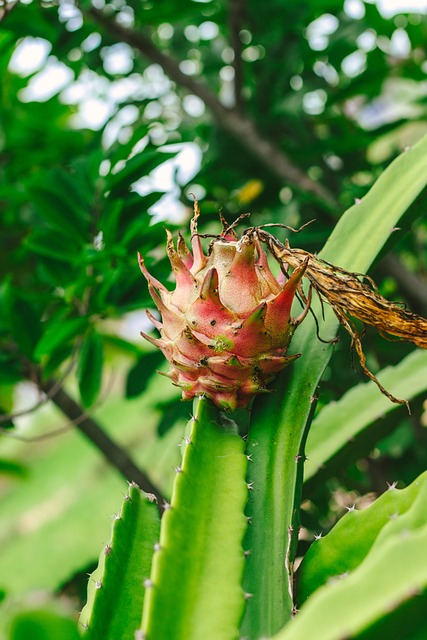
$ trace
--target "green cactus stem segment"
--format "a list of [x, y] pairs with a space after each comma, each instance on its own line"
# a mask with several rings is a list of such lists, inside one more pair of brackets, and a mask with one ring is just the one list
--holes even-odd
[[[333, 351], [332, 346], [317, 341], [315, 322], [309, 317], [295, 335], [292, 344], [292, 350], [303, 353], [303, 357], [291, 371], [284, 371], [275, 384], [276, 392], [267, 398], [260, 398], [254, 406], [248, 440], [248, 453], [253, 461], [248, 470], [248, 480], [255, 483], [248, 504], [247, 515], [252, 518], [245, 544], [252, 552], [248, 559], [244, 583], [245, 590], [254, 594], [246, 609], [241, 635], [251, 640], [269, 637], [290, 620], [293, 614], [293, 572], [303, 474], [305, 439], [311, 420], [318, 383]], [[396, 159], [382, 175], [360, 203], [352, 207], [342, 216], [321, 253], [320, 258], [354, 272], [366, 273], [370, 265], [390, 237], [390, 229], [398, 225], [401, 217], [427, 183], [427, 135], [419, 143]], [[338, 321], [331, 309], [325, 306], [325, 318], [319, 327], [323, 339], [332, 339], [336, 334]], [[312, 307], [317, 318], [322, 318], [322, 309], [316, 298]], [[312, 629], [307, 636], [302, 632], [297, 638], [310, 637]], [[313, 627], [318, 637], [319, 623]]]
[[313, 543], [305, 556], [298, 572], [298, 600], [300, 606], [321, 586], [336, 577], [354, 571], [374, 548], [380, 546], [385, 539], [402, 531], [409, 531], [427, 525], [427, 513], [425, 507], [427, 503], [427, 472], [425, 472], [410, 485], [404, 489], [400, 490], [391, 485], [389, 490], [384, 493], [368, 508], [362, 511], [352, 510], [342, 517], [328, 534]]
[[160, 527], [158, 509], [153, 497], [143, 493], [136, 484], [131, 484], [120, 511], [114, 519], [112, 536], [109, 542], [101, 552], [97, 569], [90, 576], [88, 584], [88, 601], [80, 616], [80, 627], [83, 631], [85, 640], [134, 640], [134, 634], [139, 625], [145, 593], [144, 581], [149, 577], [154, 546], [158, 539]]
[[142, 621], [142, 636], [148, 640], [237, 640], [239, 623], [243, 612], [245, 600], [241, 584], [245, 560], [242, 548], [242, 541], [247, 524], [244, 512], [248, 491], [246, 480], [247, 459], [244, 453], [244, 442], [237, 432], [237, 425], [213, 406], [208, 399], [199, 399], [193, 420], [189, 423], [181, 467], [177, 471], [171, 502], [163, 515], [159, 546], [154, 556], [151, 577], [151, 586], [146, 595]]
[[[314, 629], [319, 640], [340, 640], [344, 637], [365, 637], [364, 632], [374, 625], [387, 622], [387, 617], [396, 612], [411, 600], [416, 606], [419, 601], [419, 615], [416, 633], [399, 632], [394, 628], [390, 634], [370, 635], [376, 638], [426, 638], [425, 606], [427, 591], [427, 516], [425, 507], [427, 498], [426, 471], [412, 485], [401, 491], [392, 487], [367, 509], [363, 511], [352, 511], [342, 518], [326, 537], [314, 542], [313, 552], [305, 568], [306, 578], [311, 582], [309, 574], [312, 569], [318, 579], [328, 554], [332, 563], [325, 565], [339, 572], [312, 593], [293, 620], [275, 636], [273, 640], [297, 640], [310, 637]], [[363, 539], [368, 535], [368, 545]]]

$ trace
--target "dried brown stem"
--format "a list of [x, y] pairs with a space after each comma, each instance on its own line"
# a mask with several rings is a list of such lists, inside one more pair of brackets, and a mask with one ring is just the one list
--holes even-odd
[[[396, 398], [385, 389], [367, 367], [361, 341], [363, 333], [357, 330], [351, 319], [355, 318], [364, 323], [375, 327], [381, 335], [394, 336], [401, 340], [411, 342], [421, 348], [427, 349], [427, 319], [407, 311], [396, 304], [388, 301], [379, 294], [371, 278], [350, 272], [322, 260], [304, 250], [290, 247], [288, 243], [283, 245], [266, 231], [259, 228], [247, 230], [248, 234], [255, 234], [265, 243], [279, 263], [286, 263], [296, 269], [307, 263], [305, 275], [321, 298], [327, 301], [334, 311], [339, 321], [351, 336], [352, 346], [358, 355], [361, 367], [365, 374], [374, 381], [382, 392], [393, 402], [404, 404], [409, 408], [407, 401]], [[369, 284], [363, 283], [366, 278]]]

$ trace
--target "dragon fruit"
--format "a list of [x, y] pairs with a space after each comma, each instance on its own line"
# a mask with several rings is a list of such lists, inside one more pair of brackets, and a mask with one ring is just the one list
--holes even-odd
[[294, 330], [306, 315], [309, 302], [298, 318], [291, 318], [290, 312], [295, 293], [306, 268], [306, 263], [295, 269], [289, 279], [282, 273], [276, 279], [269, 267], [267, 257], [259, 239], [255, 228], [244, 233], [240, 239], [223, 221], [224, 232], [212, 241], [207, 256], [203, 251], [197, 229], [197, 222], [200, 212], [196, 201], [191, 226], [192, 254], [185, 244], [183, 237], [179, 234], [176, 250], [171, 233], [167, 231], [167, 251], [176, 283], [175, 291], [170, 291], [147, 271], [143, 259], [139, 254], [140, 267], [148, 283], [150, 294], [161, 316], [161, 322], [147, 310], [147, 315], [160, 333], [160, 339], [141, 333], [143, 337], [160, 349], [171, 364], [171, 370], [166, 374], [182, 391], [183, 399], [191, 399], [197, 396], [208, 396], [219, 408], [230, 411], [247, 406], [256, 394], [268, 391], [267, 386], [279, 371], [301, 355], [286, 355]]

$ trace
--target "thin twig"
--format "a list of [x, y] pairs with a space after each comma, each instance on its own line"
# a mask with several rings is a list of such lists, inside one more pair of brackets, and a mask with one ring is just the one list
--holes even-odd
[[90, 414], [88, 412], [84, 412], [74, 420], [69, 420], [66, 424], [36, 436], [25, 436], [15, 432], [16, 431], [5, 428], [0, 428], [0, 433], [8, 437], [25, 443], [32, 444], [53, 438], [63, 434], [79, 424], [84, 420], [88, 418]]
[[[261, 229], [272, 227], [276, 227], [283, 228], [290, 231], [295, 233], [299, 233], [312, 223], [316, 221], [313, 219], [301, 225], [298, 229], [296, 229], [288, 225], [286, 225], [282, 223], [267, 223], [259, 226], [258, 228]], [[245, 232], [243, 233], [245, 233], [249, 230], [245, 230]]]

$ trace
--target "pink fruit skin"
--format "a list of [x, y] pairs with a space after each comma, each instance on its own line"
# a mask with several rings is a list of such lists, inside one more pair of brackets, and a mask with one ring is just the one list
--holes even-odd
[[148, 311], [148, 316], [160, 333], [160, 339], [143, 334], [144, 338], [160, 349], [171, 364], [170, 371], [166, 374], [182, 391], [182, 399], [191, 399], [197, 396], [208, 396], [219, 408], [229, 411], [248, 406], [255, 395], [268, 391], [267, 386], [279, 371], [301, 355], [286, 355], [294, 330], [306, 315], [309, 303], [298, 319], [291, 318], [291, 305], [307, 264], [295, 269], [288, 280], [281, 275], [277, 279], [270, 270], [266, 254], [254, 231], [243, 235], [240, 241], [234, 231], [225, 232], [212, 242], [208, 255], [204, 254], [197, 231], [198, 205], [191, 225], [192, 237], [192, 253], [188, 250], [181, 235], [175, 248], [171, 234], [167, 232], [167, 251], [176, 283], [175, 291], [170, 291], [147, 271], [143, 259], [139, 256], [140, 268], [148, 282], [150, 294], [161, 316], [161, 323]]

